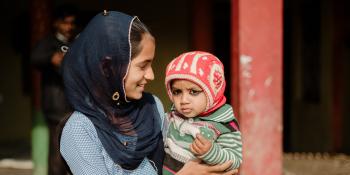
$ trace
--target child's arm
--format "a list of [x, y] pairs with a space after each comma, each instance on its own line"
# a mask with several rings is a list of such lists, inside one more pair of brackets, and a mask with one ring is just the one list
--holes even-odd
[[212, 142], [203, 137], [202, 135], [198, 134], [195, 140], [191, 145], [191, 151], [199, 158], [211, 165], [217, 164], [221, 164], [231, 160], [233, 161], [232, 165], [229, 169], [235, 169], [239, 168], [239, 167], [242, 162], [242, 149], [241, 134], [238, 130], [234, 132], [231, 132], [220, 135], [215, 142]]

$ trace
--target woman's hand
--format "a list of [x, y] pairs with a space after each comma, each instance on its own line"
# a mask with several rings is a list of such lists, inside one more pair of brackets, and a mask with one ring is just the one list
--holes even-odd
[[238, 171], [236, 168], [235, 170], [225, 171], [227, 169], [231, 166], [232, 162], [231, 161], [225, 162], [226, 163], [211, 166], [211, 165], [202, 164], [201, 165], [200, 160], [193, 160], [188, 162], [187, 162], [181, 170], [175, 174], [178, 175], [191, 175], [195, 174], [206, 175], [234, 175], [238, 173]]

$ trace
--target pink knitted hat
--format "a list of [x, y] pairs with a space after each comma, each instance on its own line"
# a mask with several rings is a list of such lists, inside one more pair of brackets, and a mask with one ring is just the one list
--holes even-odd
[[183, 53], [169, 63], [166, 69], [166, 75], [165, 82], [167, 90], [168, 96], [172, 99], [171, 87], [170, 86], [171, 81], [177, 79], [188, 80], [196, 84], [202, 88], [206, 95], [207, 99], [207, 106], [205, 112], [199, 115], [204, 115], [209, 113], [213, 111], [222, 106], [226, 102], [226, 98], [224, 94], [226, 84], [224, 76], [224, 69], [223, 65], [219, 59], [211, 53], [200, 51], [193, 51], [191, 52]]

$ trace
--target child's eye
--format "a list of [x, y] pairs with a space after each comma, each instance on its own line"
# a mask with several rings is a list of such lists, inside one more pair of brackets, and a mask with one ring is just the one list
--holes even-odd
[[203, 91], [197, 90], [193, 90], [193, 89], [188, 92], [192, 95], [197, 95], [201, 93]]
[[173, 90], [172, 89], [172, 94], [175, 95], [175, 96], [180, 94], [181, 92], [181, 90], [177, 89]]

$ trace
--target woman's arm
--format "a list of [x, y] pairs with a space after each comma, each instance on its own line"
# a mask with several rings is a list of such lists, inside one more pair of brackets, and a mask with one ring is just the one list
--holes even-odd
[[228, 171], [224, 171], [227, 169], [231, 166], [232, 162], [232, 161], [225, 162], [225, 163], [212, 166], [206, 164], [202, 164], [198, 161], [188, 161], [180, 171], [175, 174], [178, 175], [191, 175], [195, 174], [208, 175], [235, 175], [238, 173], [238, 169], [230, 170]]
[[80, 121], [76, 121], [72, 122], [67, 122], [62, 132], [60, 147], [60, 151], [62, 155], [66, 161], [71, 170], [73, 174], [81, 175], [100, 174], [109, 174], [106, 167], [103, 156], [101, 152], [101, 147], [97, 144], [96, 139], [99, 139], [88, 129], [92, 129], [85, 123]]

